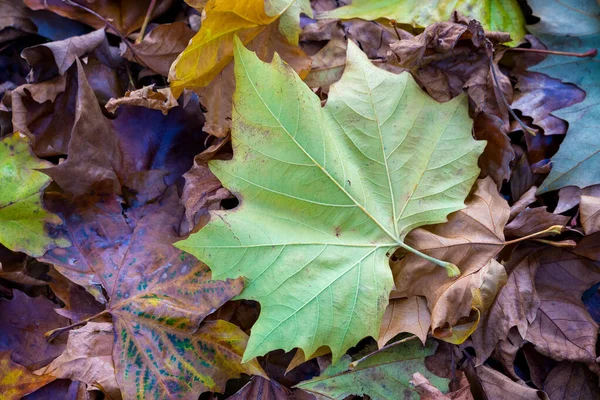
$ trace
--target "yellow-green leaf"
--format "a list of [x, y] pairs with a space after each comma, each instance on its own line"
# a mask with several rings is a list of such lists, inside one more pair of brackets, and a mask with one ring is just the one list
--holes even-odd
[[330, 346], [335, 360], [365, 336], [376, 337], [393, 283], [386, 253], [405, 246], [403, 239], [410, 230], [422, 225], [445, 221], [448, 214], [464, 207], [464, 200], [479, 172], [477, 160], [486, 143], [472, 139], [467, 98], [463, 95], [443, 104], [438, 103], [421, 90], [408, 72], [398, 75], [376, 68], [355, 44], [349, 42], [346, 68], [342, 79], [331, 87], [327, 104], [323, 109], [320, 100], [277, 55], [271, 65], [262, 62], [238, 42], [235, 65], [236, 85], [232, 131], [234, 158], [230, 161], [211, 161], [210, 168], [226, 187], [241, 197], [241, 206], [234, 210], [213, 212], [209, 225], [176, 245], [209, 264], [216, 279], [243, 276], [248, 279], [241, 297], [261, 302], [261, 314], [253, 328], [244, 359], [248, 360], [275, 349], [301, 348], [305, 354], [312, 354], [322, 346]]
[[48, 225], [61, 223], [61, 218], [45, 210], [42, 205], [42, 192], [51, 180], [48, 176], [36, 170], [51, 167], [51, 163], [38, 159], [32, 152], [28, 139], [18, 132], [5, 138], [0, 141], [0, 243], [14, 251], [20, 251], [35, 257], [41, 256], [49, 249], [56, 247], [64, 247], [69, 245], [68, 240], [51, 238], [48, 233]]
[[318, 18], [338, 18], [343, 19], [360, 18], [370, 20], [385, 18], [409, 25], [424, 27], [436, 22], [440, 22], [448, 20], [455, 9], [470, 18], [478, 20], [485, 30], [506, 32], [510, 33], [512, 40], [511, 45], [516, 45], [523, 39], [526, 33], [525, 28], [525, 20], [517, 0], [353, 0], [351, 4], [319, 15]]

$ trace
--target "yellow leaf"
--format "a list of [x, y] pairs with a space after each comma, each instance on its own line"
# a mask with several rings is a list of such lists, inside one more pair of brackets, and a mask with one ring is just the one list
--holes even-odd
[[210, 0], [205, 7], [206, 17], [199, 32], [193, 37], [187, 47], [172, 64], [169, 75], [172, 91], [176, 99], [181, 94], [184, 88], [201, 88], [206, 86], [233, 60], [233, 40], [236, 35], [242, 43], [248, 44], [272, 23], [279, 22], [279, 30], [291, 44], [297, 44], [300, 29], [298, 20], [300, 11], [312, 15], [308, 0], [248, 0], [244, 1], [222, 0]]

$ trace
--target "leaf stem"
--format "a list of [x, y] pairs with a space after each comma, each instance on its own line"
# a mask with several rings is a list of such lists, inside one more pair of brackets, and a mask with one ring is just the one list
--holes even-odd
[[536, 53], [552, 55], [566, 56], [571, 57], [583, 58], [594, 57], [599, 53], [595, 48], [583, 53], [578, 53], [557, 51], [540, 49], [526, 48], [507, 48], [506, 51], [516, 51]]
[[538, 236], [539, 236], [550, 233], [551, 234], [560, 234], [565, 228], [565, 226], [559, 225], [554, 225], [542, 231], [538, 232], [519, 238], [509, 241], [505, 241], [504, 244], [505, 246], [517, 243], [534, 238]]
[[101, 312], [80, 321], [67, 326], [54, 329], [45, 333], [44, 335], [47, 339], [49, 343], [62, 333], [73, 328], [83, 325], [92, 320], [100, 317], [108, 313], [108, 310], [103, 310]]
[[147, 26], [150, 20], [155, 7], [156, 1], [157, 0], [151, 0], [151, 2], [148, 7], [146, 15], [138, 37], [134, 43], [138, 44], [143, 40]]
[[449, 277], [454, 278], [452, 277], [457, 277], [460, 275], [460, 271], [455, 264], [437, 259], [419, 251], [406, 244], [401, 241], [397, 241], [397, 245], [403, 248], [408, 251], [413, 253], [445, 269]]
[[533, 136], [536, 136], [536, 131], [532, 129], [525, 125], [522, 121], [515, 113], [508, 102], [501, 89], [494, 66], [492, 57], [490, 55], [489, 60], [489, 67], [492, 74], [494, 84], [497, 90], [497, 97], [500, 97], [507, 108], [510, 114], [519, 124], [525, 132], [527, 132]]

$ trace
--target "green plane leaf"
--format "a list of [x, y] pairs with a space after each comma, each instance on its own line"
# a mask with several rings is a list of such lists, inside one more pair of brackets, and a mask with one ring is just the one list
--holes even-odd
[[315, 395], [319, 399], [337, 399], [342, 400], [351, 395], [363, 396], [368, 395], [372, 400], [407, 399], [419, 400], [419, 395], [409, 383], [414, 373], [418, 372], [424, 375], [434, 386], [443, 391], [447, 391], [449, 380], [438, 377], [427, 370], [424, 361], [425, 357], [434, 354], [437, 343], [429, 341], [424, 348], [416, 337], [389, 346], [373, 353], [354, 363], [350, 363], [348, 359], [342, 359], [336, 364], [325, 370], [321, 376], [294, 386]]
[[[557, 153], [552, 158], [552, 170], [539, 189], [540, 193], [559, 189], [566, 186], [577, 186], [582, 188], [600, 183], [600, 143], [598, 136], [600, 113], [600, 58], [596, 56], [589, 58], [580, 58], [557, 56], [549, 56], [541, 63], [530, 69], [578, 86], [586, 92], [585, 101], [557, 111], [552, 114], [569, 122], [568, 132]], [[529, 3], [535, 15], [541, 18], [541, 23], [529, 27], [550, 50], [581, 53], [600, 48], [600, 6], [595, 0], [580, 0], [567, 4], [558, 1], [534, 0]]]
[[51, 163], [38, 159], [31, 150], [28, 139], [19, 133], [6, 137], [0, 141], [0, 243], [13, 251], [23, 252], [33, 257], [40, 257], [50, 248], [70, 246], [68, 240], [51, 238], [48, 233], [47, 226], [61, 223], [61, 218], [45, 210], [42, 205], [42, 192], [51, 180], [48, 176], [36, 170], [52, 167]]
[[[275, 349], [300, 347], [307, 354], [313, 354], [320, 346], [330, 346], [335, 361], [365, 336], [376, 337], [393, 282], [386, 254], [400, 246], [416, 252], [402, 241], [410, 230], [423, 225], [444, 222], [448, 214], [464, 207], [464, 200], [478, 175], [477, 160], [486, 143], [472, 138], [466, 95], [443, 104], [437, 103], [421, 90], [408, 73], [398, 75], [376, 68], [353, 42], [349, 42], [346, 68], [342, 79], [330, 88], [328, 104], [322, 109], [320, 100], [277, 55], [271, 64], [264, 63], [237, 41], [235, 63], [236, 85], [232, 126], [233, 161], [210, 161], [211, 170], [227, 188], [240, 197], [241, 204], [236, 210], [212, 212], [209, 225], [176, 246], [196, 256], [210, 266], [216, 279], [243, 276], [247, 279], [241, 298], [257, 300], [261, 305], [261, 314], [253, 329], [244, 357], [245, 361]], [[455, 272], [457, 267], [432, 259]]]
[[516, 45], [523, 40], [526, 34], [525, 25], [525, 19], [517, 1], [513, 0], [353, 0], [350, 5], [342, 7], [320, 14], [317, 19], [332, 18], [346, 19], [359, 18], [369, 20], [375, 20], [381, 18], [385, 18], [405, 24], [410, 24], [417, 27], [424, 27], [436, 22], [447, 21], [455, 9], [470, 18], [478, 20], [485, 30], [508, 32], [513, 40], [509, 45]]

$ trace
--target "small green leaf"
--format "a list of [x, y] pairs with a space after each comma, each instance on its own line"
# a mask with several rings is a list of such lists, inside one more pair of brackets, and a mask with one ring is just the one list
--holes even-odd
[[211, 266], [215, 279], [243, 276], [248, 279], [241, 297], [261, 302], [261, 314], [253, 328], [244, 361], [273, 350], [298, 348], [311, 355], [321, 346], [329, 346], [336, 360], [365, 336], [377, 337], [381, 320], [393, 282], [386, 254], [398, 247], [407, 247], [402, 240], [414, 227], [445, 221], [448, 214], [464, 207], [464, 200], [479, 172], [477, 160], [486, 143], [473, 140], [466, 96], [460, 96], [444, 104], [437, 103], [421, 90], [408, 73], [398, 75], [376, 68], [353, 43], [349, 42], [347, 62], [343, 78], [331, 88], [327, 106], [321, 109], [320, 100], [277, 55], [270, 64], [263, 63], [237, 41], [235, 62], [236, 84], [232, 130], [234, 157], [232, 161], [212, 161], [209, 166], [225, 187], [240, 196], [241, 205], [235, 210], [213, 212], [210, 223], [191, 237], [175, 244]]
[[311, 380], [299, 383], [296, 387], [308, 392], [320, 399], [337, 399], [342, 400], [351, 395], [363, 396], [367, 395], [374, 400], [403, 399], [419, 399], [419, 396], [409, 383], [414, 373], [418, 372], [424, 375], [434, 386], [443, 391], [447, 391], [449, 380], [438, 377], [427, 370], [424, 363], [425, 357], [432, 355], [435, 351], [437, 343], [429, 341], [425, 347], [415, 338], [391, 345], [360, 360], [353, 366], [343, 359], [331, 366], [320, 376]]
[[58, 216], [48, 212], [42, 207], [42, 192], [51, 180], [48, 176], [36, 170], [51, 167], [51, 163], [39, 159], [32, 153], [27, 138], [18, 133], [3, 138], [0, 143], [0, 243], [13, 251], [20, 251], [34, 257], [38, 257], [44, 254], [50, 248], [70, 246], [68, 240], [51, 238], [48, 234], [47, 225], [52, 224], [60, 224], [61, 220]]
[[388, 0], [353, 0], [350, 5], [320, 14], [317, 18], [336, 18], [345, 19], [360, 18], [370, 20], [385, 18], [404, 24], [424, 27], [436, 22], [447, 21], [451, 16], [452, 12], [456, 10], [470, 18], [475, 19], [480, 22], [485, 30], [508, 32], [513, 40], [509, 45], [516, 45], [523, 40], [526, 34], [524, 17], [517, 0]]

